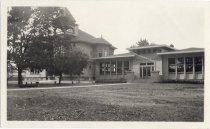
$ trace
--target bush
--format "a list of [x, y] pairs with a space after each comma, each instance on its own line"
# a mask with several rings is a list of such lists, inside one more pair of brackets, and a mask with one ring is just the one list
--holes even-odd
[[20, 84], [19, 87], [21, 88], [34, 87], [38, 87], [39, 86], [39, 82], [34, 83], [36, 84]]
[[96, 83], [126, 83], [127, 82], [126, 79], [122, 78], [118, 79], [104, 79], [96, 80]]

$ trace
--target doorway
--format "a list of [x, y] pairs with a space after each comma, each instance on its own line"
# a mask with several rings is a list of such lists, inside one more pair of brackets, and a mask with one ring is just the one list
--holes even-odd
[[154, 71], [154, 63], [141, 63], [140, 66], [140, 78], [150, 78], [151, 76], [151, 71]]

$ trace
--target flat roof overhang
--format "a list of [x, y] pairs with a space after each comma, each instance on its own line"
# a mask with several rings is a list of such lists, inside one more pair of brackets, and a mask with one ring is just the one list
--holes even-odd
[[170, 47], [166, 45], [161, 45], [157, 46], [145, 46], [139, 47], [127, 48], [127, 50], [137, 50], [144, 49], [157, 48], [168, 48], [172, 50], [178, 50], [176, 48]]
[[161, 56], [162, 55], [168, 55], [179, 54], [183, 54], [196, 53], [204, 53], [204, 50], [195, 50], [191, 51], [176, 51], [168, 52], [158, 53], [156, 54]]
[[118, 56], [110, 56], [104, 57], [92, 58], [90, 59], [96, 60], [109, 59], [122, 58], [131, 58], [136, 56], [135, 53], [134, 55], [130, 55]]

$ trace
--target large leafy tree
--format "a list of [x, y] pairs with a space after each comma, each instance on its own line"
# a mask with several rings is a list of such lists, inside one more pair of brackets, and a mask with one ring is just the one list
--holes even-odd
[[[23, 70], [27, 68], [31, 68], [36, 69], [40, 71], [46, 69], [48, 74], [55, 75], [59, 75], [61, 79], [63, 73], [75, 74], [79, 75], [86, 64], [87, 56], [78, 51], [74, 51], [71, 47], [71, 41], [72, 35], [68, 32], [73, 32], [73, 28], [75, 23], [67, 9], [58, 7], [39, 7], [35, 8], [27, 7], [11, 7], [8, 12], [8, 69], [11, 65], [10, 66], [10, 62], [14, 62], [18, 70], [18, 84], [22, 84], [22, 74]], [[74, 65], [77, 64], [77, 67]]]
[[13, 62], [15, 63], [18, 71], [18, 84], [21, 84], [22, 82], [22, 71], [27, 67], [25, 58], [26, 56], [25, 52], [28, 48], [28, 44], [30, 40], [31, 37], [28, 31], [30, 28], [30, 23], [29, 19], [31, 18], [31, 13], [32, 15], [33, 11], [30, 7], [13, 7], [9, 9], [8, 14], [8, 37], [7, 36], [8, 42], [8, 61], [10, 61], [8, 66], [10, 66], [10, 63]]

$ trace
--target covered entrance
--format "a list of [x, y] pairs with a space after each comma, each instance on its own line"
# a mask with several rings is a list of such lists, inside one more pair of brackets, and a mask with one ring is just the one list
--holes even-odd
[[148, 63], [140, 63], [140, 78], [150, 78], [151, 76], [151, 72], [154, 71], [154, 63], [152, 62]]

